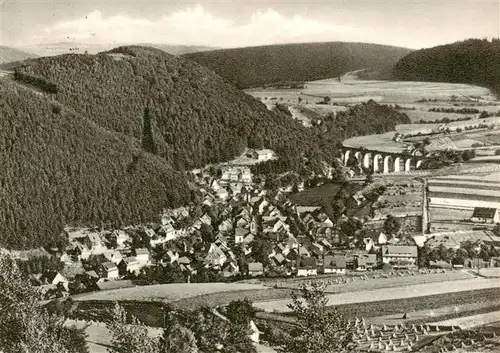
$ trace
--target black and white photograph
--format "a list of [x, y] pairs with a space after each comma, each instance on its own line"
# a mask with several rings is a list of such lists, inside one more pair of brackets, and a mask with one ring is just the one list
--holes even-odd
[[0, 0], [0, 353], [374, 353], [397, 352], [440, 353], [500, 353], [500, 0]]

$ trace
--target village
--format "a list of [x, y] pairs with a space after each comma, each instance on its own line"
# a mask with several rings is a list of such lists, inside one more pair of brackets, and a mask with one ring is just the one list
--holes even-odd
[[[140, 285], [172, 283], [231, 282], [253, 278], [339, 277], [368, 272], [411, 271], [424, 268], [447, 270], [500, 267], [500, 239], [490, 228], [426, 233], [421, 226], [421, 216], [413, 217], [407, 214], [389, 211], [389, 216], [380, 213], [381, 208], [370, 216], [358, 216], [356, 210], [364, 205], [366, 198], [363, 193], [372, 198], [373, 185], [369, 185], [349, 196], [353, 211], [340, 215], [340, 225], [322, 206], [300, 206], [291, 201], [292, 187], [269, 188], [252, 174], [249, 165], [222, 164], [215, 173], [211, 167], [190, 172], [190, 177], [200, 189], [199, 202], [186, 207], [164, 210], [157, 222], [115, 229], [67, 227], [63, 235], [66, 240], [64, 248], [42, 249], [12, 252], [34, 284], [38, 285], [49, 299], [98, 290], [118, 289]], [[477, 225], [491, 225], [498, 222], [498, 211], [476, 208], [472, 221]], [[259, 162], [273, 159], [272, 151], [250, 154], [245, 159]], [[378, 203], [387, 204], [388, 194], [396, 194], [397, 187], [391, 187], [383, 196], [378, 196]], [[300, 193], [305, 187], [302, 183], [295, 186]]]

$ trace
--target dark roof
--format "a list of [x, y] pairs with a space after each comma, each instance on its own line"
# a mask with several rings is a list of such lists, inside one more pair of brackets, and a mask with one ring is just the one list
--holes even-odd
[[312, 257], [305, 257], [298, 260], [298, 267], [303, 268], [309, 268], [316, 267], [316, 259]]
[[115, 281], [107, 281], [97, 282], [97, 285], [100, 290], [109, 290], [114, 289], [125, 288], [134, 287], [132, 281], [128, 280], [117, 280]]
[[494, 218], [496, 211], [496, 209], [494, 208], [489, 208], [479, 207], [475, 207], [474, 210], [472, 217], [477, 218]]

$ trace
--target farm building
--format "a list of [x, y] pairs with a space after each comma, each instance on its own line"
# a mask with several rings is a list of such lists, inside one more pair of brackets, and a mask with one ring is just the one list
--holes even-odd
[[382, 248], [382, 259], [384, 264], [389, 264], [395, 269], [404, 269], [416, 267], [418, 255], [416, 246], [390, 245], [384, 245]]
[[476, 207], [471, 218], [472, 223], [473, 222], [482, 223], [498, 223], [500, 220], [498, 209], [494, 208], [480, 207]]
[[316, 258], [310, 257], [306, 257], [297, 260], [297, 276], [306, 276], [317, 275], [317, 273]]

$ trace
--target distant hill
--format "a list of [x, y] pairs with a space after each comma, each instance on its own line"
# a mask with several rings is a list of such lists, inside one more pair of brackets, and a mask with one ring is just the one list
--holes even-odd
[[0, 46], [0, 65], [13, 62], [22, 61], [30, 58], [34, 58], [38, 56], [37, 55], [27, 52], [23, 51], [13, 48], [5, 46]]
[[191, 54], [186, 54], [185, 57], [211, 69], [240, 88], [254, 87], [281, 82], [317, 80], [336, 77], [346, 72], [359, 69], [371, 69], [375, 74], [371, 77], [380, 78], [388, 77], [394, 64], [400, 59], [410, 53], [411, 49], [373, 44], [333, 42], [319, 43], [289, 44], [218, 50]]
[[491, 89], [498, 94], [500, 93], [500, 39], [495, 39], [491, 41], [476, 39], [470, 39], [465, 41], [414, 51], [400, 60], [394, 67], [393, 72], [395, 77], [402, 80], [417, 81], [428, 81], [472, 84], [487, 87]]
[[[95, 54], [113, 49], [124, 44], [93, 44], [74, 42], [59, 42], [57, 43], [47, 43], [25, 47], [26, 50], [35, 53], [39, 56], [53, 56], [65, 54], [83, 54], [87, 52], [89, 54]], [[216, 49], [211, 47], [201, 46], [177, 45], [165, 44], [157, 44], [145, 43], [135, 44], [136, 45], [157, 48], [173, 55], [178, 55]]]

